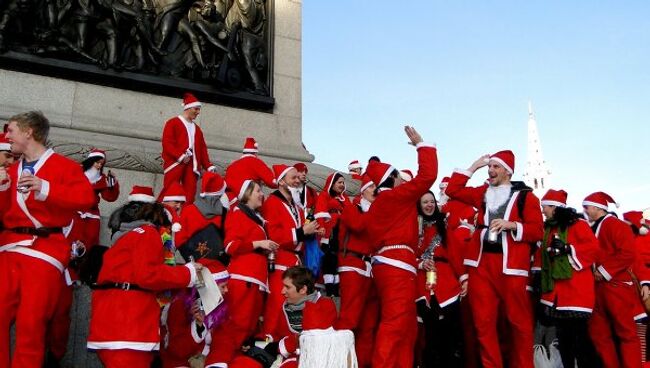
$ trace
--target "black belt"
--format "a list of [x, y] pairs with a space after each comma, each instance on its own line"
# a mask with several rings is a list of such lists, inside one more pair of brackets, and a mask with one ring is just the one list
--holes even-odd
[[47, 238], [50, 234], [61, 233], [64, 231], [61, 227], [41, 227], [37, 228], [33, 227], [16, 227], [14, 228], [6, 229], [12, 232], [19, 234], [24, 234]]
[[367, 255], [357, 252], [350, 250], [345, 250], [347, 251], [342, 251], [338, 253], [345, 255], [343, 256], [350, 255], [351, 255], [364, 261], [370, 262], [371, 261], [371, 257]]
[[147, 291], [146, 289], [142, 288], [136, 284], [133, 284], [126, 282], [122, 283], [111, 283], [97, 284], [93, 284], [89, 287], [94, 290], [98, 290], [117, 289], [127, 291], [132, 290], [143, 291]]
[[434, 256], [433, 258], [434, 262], [449, 263], [447, 258], [438, 256]]

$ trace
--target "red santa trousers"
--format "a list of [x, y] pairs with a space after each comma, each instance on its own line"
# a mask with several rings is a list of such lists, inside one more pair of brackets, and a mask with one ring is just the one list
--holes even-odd
[[97, 354], [105, 368], [122, 368], [126, 367], [133, 368], [149, 368], [153, 359], [153, 353], [150, 351], [142, 351], [126, 349], [109, 350], [106, 349], [102, 350], [98, 350]]
[[70, 311], [73, 300], [73, 286], [68, 286], [63, 275], [60, 284], [60, 289], [59, 301], [57, 304], [55, 312], [49, 323], [47, 331], [47, 347], [57, 360], [61, 360], [66, 353], [71, 321], [70, 316]]
[[194, 173], [191, 159], [188, 164], [180, 164], [164, 174], [164, 178], [163, 182], [164, 188], [169, 188], [170, 185], [175, 182], [180, 183], [184, 189], [187, 202], [185, 204], [190, 204], [194, 202], [197, 186], [197, 175]]
[[373, 275], [380, 302], [380, 319], [375, 340], [375, 344], [372, 367], [381, 368], [389, 367], [394, 368], [412, 368], [413, 362], [413, 355], [417, 333], [417, 317], [415, 301], [417, 292], [416, 287], [416, 275], [408, 271], [385, 264], [374, 264], [373, 269]]
[[509, 329], [506, 334], [512, 337], [512, 343], [508, 366], [520, 368], [533, 368], [533, 317], [530, 297], [526, 289], [528, 278], [519, 276], [510, 276], [503, 273], [503, 254], [484, 253], [477, 268], [469, 268], [469, 288], [468, 292], [478, 340], [481, 359], [484, 368], [503, 368], [503, 363], [497, 330], [500, 305], [503, 309], [502, 312], [507, 318]]
[[481, 367], [479, 349], [473, 316], [471, 310], [471, 304], [468, 296], [461, 299], [460, 307], [461, 309], [461, 322], [463, 330], [464, 365], [465, 368], [477, 368]]
[[335, 329], [340, 330], [348, 329], [353, 331], [355, 338], [355, 347], [359, 368], [371, 367], [374, 338], [379, 316], [379, 307], [376, 290], [372, 279], [353, 271], [348, 271], [344, 272], [340, 272], [340, 314]]
[[[589, 322], [589, 333], [595, 348], [602, 360], [604, 368], [616, 368], [620, 367], [629, 368], [642, 368], [640, 342], [637, 334], [634, 318], [637, 298], [635, 286], [617, 282], [597, 282], [596, 287], [596, 301], [592, 316]], [[617, 350], [611, 330], [613, 330], [620, 342]]]
[[[48, 322], [54, 314], [58, 301], [61, 289], [62, 275], [58, 269], [43, 260], [17, 253], [4, 251], [0, 253], [0, 315], [0, 367], [25, 368], [41, 368], [43, 363], [45, 347], [45, 335]], [[15, 317], [16, 337], [14, 354], [10, 366], [9, 351], [10, 340], [9, 335], [10, 326]]]

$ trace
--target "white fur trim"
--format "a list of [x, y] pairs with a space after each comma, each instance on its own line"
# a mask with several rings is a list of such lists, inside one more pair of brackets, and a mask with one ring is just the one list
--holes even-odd
[[521, 242], [523, 237], [523, 225], [519, 222], [515, 222], [516, 226], [516, 230], [514, 232], [513, 237], [516, 242]]
[[369, 187], [374, 184], [372, 181], [368, 181], [367, 183], [362, 186], [361, 185], [360, 192], [360, 193], [364, 193], [362, 192]]
[[[96, 157], [100, 157], [104, 159], [106, 158], [105, 154], [104, 154], [100, 152], [90, 152], [87, 157], [88, 158]], [[1, 144], [0, 146], [1, 148]]]
[[493, 160], [497, 162], [507, 170], [511, 175], [515, 173], [514, 172], [513, 168], [512, 168], [501, 159], [497, 157], [490, 157], [489, 160]]
[[202, 332], [200, 335], [198, 332], [198, 326], [196, 322], [197, 321], [192, 321], [191, 324], [190, 329], [191, 335], [195, 343], [200, 343], [204, 341], [207, 334], [208, 329], [204, 327]]
[[282, 179], [291, 169], [296, 169], [292, 166], [288, 166], [285, 170], [284, 169], [276, 179], [278, 181]]
[[18, 246], [11, 248], [5, 250], [8, 252], [13, 252], [40, 259], [50, 264], [56, 268], [63, 274], [64, 269], [63, 264], [53, 257], [47, 254], [37, 250], [28, 247], [22, 246]]
[[279, 341], [278, 347], [279, 353], [283, 356], [281, 357], [287, 358], [290, 354], [290, 353], [287, 349], [285, 344], [285, 340], [288, 338], [286, 336]]
[[87, 346], [88, 349], [99, 350], [114, 350], [125, 349], [143, 351], [150, 351], [159, 350], [159, 343], [147, 342], [116, 341], [112, 341], [98, 342], [88, 341]]
[[389, 166], [389, 167], [384, 174], [381, 179], [379, 183], [377, 184], [378, 186], [385, 182], [392, 173], [396, 170], [393, 166]]
[[583, 201], [582, 204], [584, 206], [588, 206], [588, 205], [603, 209], [606, 211], [608, 210], [608, 206], [596, 202], [588, 201]]
[[469, 275], [467, 274], [462, 274], [459, 278], [459, 282], [461, 283], [469, 279]]
[[576, 253], [576, 251], [573, 245], [569, 245], [571, 253], [570, 254], [568, 258], [572, 267], [577, 271], [581, 271], [583, 268], [582, 264], [580, 263]]
[[578, 311], [583, 312], [592, 313], [593, 309], [591, 308], [582, 307], [576, 306], [564, 306], [562, 307], [556, 307], [557, 310], [565, 310]]
[[186, 110], [195, 107], [201, 107], [201, 103], [198, 101], [196, 101], [188, 104], [184, 104], [183, 106], [184, 110]]
[[184, 265], [190, 272], [190, 281], [187, 287], [193, 287], [195, 284], [197, 280], [197, 273], [193, 263], [187, 263]]
[[128, 200], [131, 201], [136, 201], [140, 202], [151, 203], [155, 202], [155, 198], [152, 196], [144, 194], [132, 194], [128, 196]]
[[416, 148], [426, 147], [431, 148], [436, 148], [436, 144], [431, 144], [423, 142], [421, 142], [416, 145]]
[[246, 179], [248, 180], [244, 180], [241, 187], [237, 197], [238, 199], [242, 199], [244, 195], [246, 190], [252, 181], [253, 180]]
[[315, 214], [314, 213], [314, 218], [317, 219], [323, 218], [328, 219], [332, 218], [331, 217], [331, 215], [329, 213], [325, 212], [319, 212]]
[[348, 170], [350, 171], [356, 169], [362, 169], [362, 165], [359, 163], [355, 163], [357, 164], [352, 164], [348, 165]]
[[597, 269], [602, 275], [605, 279], [607, 281], [611, 281], [612, 277], [606, 270], [602, 265], [601, 265], [597, 267]]
[[472, 177], [473, 173], [473, 172], [463, 169], [457, 168], [452, 172], [457, 173], [466, 176], [470, 178]]
[[558, 201], [547, 200], [543, 200], [539, 203], [543, 206], [553, 206], [562, 207], [566, 207], [566, 204]]
[[224, 280], [226, 280], [230, 278], [230, 275], [228, 271], [220, 271], [222, 272], [212, 273], [213, 279], [217, 282]]
[[182, 195], [179, 195], [175, 196], [165, 196], [162, 198], [162, 202], [176, 201], [177, 202], [185, 202], [187, 201], [186, 196]]

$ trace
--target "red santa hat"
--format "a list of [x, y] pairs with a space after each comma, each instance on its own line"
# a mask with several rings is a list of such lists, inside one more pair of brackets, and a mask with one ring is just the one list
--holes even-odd
[[623, 219], [627, 222], [635, 226], [639, 229], [640, 229], [645, 222], [644, 221], [643, 216], [643, 212], [639, 211], [630, 211], [623, 214]]
[[362, 167], [358, 160], [354, 160], [350, 162], [348, 166], [348, 170], [351, 171], [357, 169], [362, 169]]
[[497, 162], [507, 170], [510, 174], [514, 174], [515, 162], [515, 157], [513, 152], [509, 150], [505, 150], [492, 154], [489, 159]]
[[88, 153], [87, 158], [98, 157], [103, 158], [101, 159], [106, 159], [106, 156], [105, 151], [94, 148]]
[[303, 172], [308, 173], [308, 169], [307, 165], [301, 162], [297, 163], [292, 166], [299, 172]]
[[152, 203], [156, 201], [154, 196], [152, 187], [134, 185], [128, 197], [128, 201], [135, 201], [139, 202]]
[[180, 223], [180, 217], [177, 212], [176, 209], [166, 204], [163, 204], [165, 213], [169, 221], [172, 225], [171, 224], [171, 229], [172, 233], [176, 233], [180, 231], [182, 227]]
[[295, 169], [293, 166], [289, 166], [284, 164], [279, 164], [277, 165], [273, 165], [272, 168], [275, 175], [276, 182], [279, 182], [290, 170]]
[[201, 180], [201, 190], [200, 197], [213, 196], [218, 196], [223, 195], [226, 189], [226, 184], [223, 178], [218, 174], [210, 172], [205, 172]]
[[362, 177], [360, 191], [360, 193], [362, 193], [369, 187], [374, 184], [371, 178], [366, 174], [365, 173]]
[[594, 206], [605, 210], [606, 212], [608, 209], [608, 204], [614, 204], [618, 209], [619, 204], [615, 202], [613, 198], [609, 195], [603, 192], [596, 192], [587, 196], [583, 201], [582, 206]]
[[167, 202], [171, 201], [182, 202], [186, 202], [187, 200], [184, 189], [178, 182], [172, 182], [169, 186], [164, 188], [159, 195], [158, 200], [161, 202]]
[[11, 151], [11, 145], [9, 141], [6, 138], [4, 133], [0, 133], [0, 151]]
[[549, 189], [546, 194], [542, 198], [540, 203], [543, 207], [545, 205], [550, 206], [566, 207], [566, 204], [568, 195], [566, 191], [562, 190], [557, 190]]
[[228, 281], [230, 277], [230, 275], [226, 268], [222, 263], [217, 260], [206, 258], [201, 258], [196, 262], [200, 263], [208, 269], [212, 275], [215, 282], [218, 283], [222, 283]]
[[[254, 180], [248, 179], [242, 179], [238, 178], [227, 182], [227, 187], [228, 185], [229, 190], [231, 190], [237, 195], [237, 199], [241, 200], [246, 190], [253, 181]], [[231, 200], [234, 198], [228, 198]]]
[[386, 163], [379, 162], [375, 161], [370, 161], [366, 169], [366, 173], [371, 179], [375, 184], [376, 186], [380, 186], [396, 169], [392, 166]]
[[407, 169], [404, 169], [400, 171], [400, 177], [406, 182], [407, 182], [411, 181], [414, 177], [414, 176], [411, 170]]
[[439, 185], [439, 188], [442, 190], [446, 189], [450, 180], [450, 177], [446, 176], [441, 181]]
[[243, 148], [243, 153], [258, 153], [258, 144], [255, 139], [256, 138], [251, 137], [247, 137], [245, 140]]
[[186, 92], [183, 97], [183, 109], [186, 110], [191, 108], [200, 107], [201, 107], [201, 103], [200, 102], [194, 95], [188, 92]]

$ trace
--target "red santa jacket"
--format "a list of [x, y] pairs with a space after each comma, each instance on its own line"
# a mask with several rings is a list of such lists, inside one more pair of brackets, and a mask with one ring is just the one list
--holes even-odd
[[165, 173], [171, 170], [178, 165], [186, 165], [181, 162], [187, 157], [186, 153], [188, 149], [192, 151], [192, 157], [190, 163], [195, 173], [200, 174], [201, 169], [207, 170], [213, 167], [210, 161], [204, 137], [201, 128], [197, 125], [193, 123], [195, 128], [194, 137], [194, 144], [190, 147], [189, 132], [185, 126], [184, 121], [188, 123], [184, 117], [180, 115], [168, 120], [165, 124], [162, 136], [162, 150], [163, 168]]
[[299, 254], [302, 249], [304, 240], [304, 234], [302, 229], [305, 219], [303, 210], [295, 203], [289, 203], [283, 195], [278, 191], [274, 191], [265, 201], [262, 207], [261, 212], [264, 218], [268, 221], [267, 226], [269, 238], [280, 245], [276, 256], [276, 270], [283, 271], [289, 267], [299, 265], [300, 261]]
[[628, 271], [632, 266], [634, 262], [636, 253], [634, 235], [629, 225], [612, 215], [609, 214], [600, 219], [595, 231], [595, 234], [599, 241], [600, 246], [595, 268], [602, 274], [606, 281], [631, 282], [631, 277]]
[[219, 229], [223, 227], [222, 220], [222, 215], [217, 215], [208, 219], [199, 211], [194, 203], [183, 208], [180, 215], [181, 230], [175, 234], [175, 244], [177, 248], [183, 245], [194, 235], [199, 231], [207, 227], [208, 225], [213, 224]]
[[650, 235], [643, 235], [637, 234], [635, 237], [635, 241], [636, 259], [634, 265], [633, 270], [640, 283], [644, 285], [650, 285]]
[[358, 204], [353, 204], [347, 201], [340, 219], [339, 244], [339, 263], [338, 272], [356, 272], [365, 277], [371, 277], [371, 266], [369, 260], [373, 250], [366, 229], [368, 216], [366, 211], [370, 208], [370, 203], [363, 199], [361, 199]]
[[416, 258], [414, 252], [418, 245], [418, 216], [417, 209], [415, 204], [424, 193], [432, 186], [436, 179], [438, 170], [437, 153], [435, 147], [420, 143], [417, 148], [419, 169], [415, 178], [392, 189], [382, 189], [368, 211], [368, 233], [371, 237], [371, 243], [376, 254], [373, 258], [373, 262], [378, 262], [400, 268], [416, 274]]
[[336, 307], [332, 299], [322, 296], [317, 292], [316, 301], [306, 301], [303, 311], [302, 326], [302, 331], [297, 331], [293, 329], [289, 323], [288, 317], [283, 307], [285, 318], [285, 324], [281, 324], [280, 331], [273, 332], [273, 341], [279, 340], [279, 351], [285, 360], [295, 358], [299, 353], [298, 351], [299, 333], [311, 330], [324, 329], [332, 328], [337, 318], [337, 314]]
[[[22, 161], [18, 161], [7, 169], [10, 181], [0, 184], [1, 222], [5, 229], [21, 227], [42, 228], [64, 228], [70, 224], [77, 211], [88, 211], [95, 204], [95, 198], [91, 186], [78, 163], [64, 157], [48, 149], [41, 157], [35, 167], [34, 175], [42, 180], [42, 187], [40, 192], [31, 192], [27, 195], [18, 192], [16, 187], [22, 168]], [[47, 238], [17, 233], [4, 229], [0, 235], [0, 251], [10, 251], [41, 259], [63, 272], [70, 259], [70, 243], [64, 236], [63, 232], [50, 234]]]
[[178, 266], [171, 266], [164, 264], [163, 249], [160, 234], [157, 228], [151, 225], [143, 225], [128, 232], [118, 239], [115, 243], [103, 256], [103, 264], [98, 277], [97, 284], [124, 283], [133, 284], [144, 290], [123, 290], [118, 288], [94, 290], [92, 296], [90, 331], [87, 347], [91, 349], [128, 349], [146, 351], [159, 350], [160, 307], [157, 301], [156, 292], [169, 289], [190, 287], [196, 279], [196, 273], [192, 265]]
[[[517, 227], [515, 231], [501, 232], [503, 255], [506, 260], [503, 266], [503, 274], [510, 275], [527, 277], [530, 269], [531, 250], [530, 245], [542, 239], [543, 235], [543, 223], [539, 199], [531, 192], [515, 191], [508, 202], [504, 218], [507, 221], [515, 222]], [[471, 248], [469, 250], [463, 263], [474, 268], [479, 266], [483, 249], [483, 241], [487, 228], [488, 214], [484, 205], [484, 197], [488, 188], [487, 184], [477, 187], [465, 187], [472, 173], [455, 171], [451, 178], [445, 192], [449, 197], [460, 201], [466, 204], [479, 209], [477, 229], [482, 231], [475, 231]], [[522, 194], [527, 195], [525, 202], [525, 208], [521, 211], [523, 218], [520, 213], [517, 197]]]
[[115, 202], [118, 198], [120, 193], [120, 189], [119, 182], [115, 179], [113, 186], [109, 188], [108, 182], [108, 178], [106, 174], [101, 174], [100, 178], [94, 182], [91, 181], [92, 187], [95, 194], [95, 204], [93, 208], [89, 211], [84, 213], [90, 215], [90, 214], [99, 215], [99, 205], [101, 198], [107, 202]]
[[[418, 285], [418, 300], [423, 298], [428, 302], [430, 295], [435, 295], [437, 301], [440, 307], [445, 307], [459, 299], [460, 295], [460, 288], [459, 275], [453, 269], [460, 267], [462, 262], [459, 255], [457, 257], [457, 250], [441, 244], [435, 246], [432, 254], [436, 270], [437, 282], [434, 288], [430, 290], [426, 288], [426, 272], [423, 267], [424, 260], [423, 255], [434, 239], [439, 234], [436, 225], [425, 226], [422, 227], [423, 234], [416, 253], [418, 264], [417, 281]], [[450, 234], [447, 234], [448, 241]]]
[[328, 243], [333, 229], [338, 224], [339, 218], [347, 202], [351, 202], [345, 194], [341, 194], [336, 196], [331, 196], [330, 191], [334, 183], [334, 179], [339, 173], [336, 172], [329, 175], [326, 179], [323, 190], [319, 195], [316, 202], [314, 218], [317, 220], [321, 228], [325, 229], [325, 232], [321, 239], [321, 243]]
[[[540, 303], [553, 307], [559, 310], [569, 310], [587, 312], [592, 312], [595, 301], [594, 280], [591, 266], [596, 258], [599, 248], [599, 243], [585, 220], [579, 220], [567, 229], [567, 242], [570, 246], [572, 252], [567, 256], [573, 269], [571, 278], [564, 280], [555, 280], [553, 291], [542, 294]], [[538, 248], [535, 257], [533, 268], [541, 268], [541, 252], [545, 251], [554, 237], [558, 232], [558, 228], [554, 228], [549, 232], [547, 243]]]
[[264, 254], [257, 252], [253, 246], [253, 242], [255, 241], [268, 239], [266, 231], [264, 227], [249, 217], [238, 207], [233, 207], [226, 216], [225, 227], [225, 252], [231, 256], [231, 258], [228, 270], [231, 276], [231, 280], [238, 280], [246, 282], [250, 282], [259, 286], [261, 290], [268, 291], [267, 279], [268, 275], [267, 258]]

